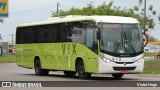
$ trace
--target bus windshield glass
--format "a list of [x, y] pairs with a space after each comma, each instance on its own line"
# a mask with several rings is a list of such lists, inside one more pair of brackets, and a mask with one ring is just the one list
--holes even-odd
[[101, 23], [99, 24], [100, 30], [100, 36], [101, 34], [100, 41], [100, 48], [101, 52], [109, 54], [113, 54], [114, 56], [114, 54], [119, 56], [124, 55], [135, 55], [137, 53], [143, 52], [143, 43], [142, 34], [139, 24], [111, 24], [105, 23]]

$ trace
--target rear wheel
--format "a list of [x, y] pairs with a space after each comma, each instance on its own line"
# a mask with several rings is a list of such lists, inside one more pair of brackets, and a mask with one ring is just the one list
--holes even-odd
[[41, 64], [39, 59], [36, 59], [34, 63], [35, 70], [35, 74], [40, 76], [44, 76], [49, 74], [49, 70], [43, 69], [41, 68]]
[[87, 79], [91, 77], [91, 73], [89, 73], [85, 72], [85, 69], [83, 61], [80, 61], [77, 66], [77, 70], [79, 78], [82, 79]]
[[112, 76], [116, 79], [121, 79], [123, 75], [124, 74], [112, 74]]
[[65, 75], [65, 76], [70, 77], [72, 77], [76, 75], [76, 72], [72, 71], [63, 71]]

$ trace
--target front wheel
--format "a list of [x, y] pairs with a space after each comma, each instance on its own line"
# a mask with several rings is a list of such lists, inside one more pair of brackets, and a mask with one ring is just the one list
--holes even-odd
[[124, 74], [112, 74], [112, 76], [116, 79], [121, 79], [123, 75]]
[[77, 66], [77, 70], [79, 78], [82, 79], [87, 79], [91, 77], [91, 73], [89, 73], [85, 72], [85, 69], [83, 61], [80, 61]]
[[43, 69], [41, 68], [41, 64], [39, 59], [36, 59], [34, 63], [35, 71], [36, 75], [43, 76], [44, 76], [49, 74], [49, 70]]

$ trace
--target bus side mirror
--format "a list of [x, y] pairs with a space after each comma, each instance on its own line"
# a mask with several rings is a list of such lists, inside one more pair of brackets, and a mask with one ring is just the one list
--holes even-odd
[[144, 45], [143, 43], [144, 47], [143, 45], [144, 48], [148, 43], [148, 36], [144, 33], [142, 33], [143, 37], [143, 41]]

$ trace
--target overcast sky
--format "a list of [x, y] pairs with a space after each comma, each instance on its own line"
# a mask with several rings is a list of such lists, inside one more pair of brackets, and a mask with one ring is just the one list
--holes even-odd
[[[124, 7], [132, 7], [135, 5], [137, 5], [138, 0], [9, 0], [9, 17], [4, 19], [4, 23], [2, 24], [0, 24], [0, 34], [2, 34], [3, 41], [11, 42], [11, 36], [8, 36], [12, 34], [12, 33], [15, 34], [16, 30], [16, 26], [22, 24], [30, 22], [35, 22], [42, 21], [46, 20], [51, 17], [52, 12], [55, 12], [56, 10], [56, 6], [57, 2], [59, 2], [61, 6], [58, 8], [65, 10], [67, 10], [71, 8], [72, 7], [82, 7], [86, 6], [87, 3], [93, 2], [94, 5], [97, 6], [103, 3], [104, 2], [109, 3], [110, 1], [114, 1], [114, 5]], [[160, 0], [147, 0], [147, 6], [152, 5], [150, 4], [154, 5], [154, 9], [156, 10], [158, 15], [160, 15]], [[158, 25], [154, 28], [159, 29], [159, 32], [158, 30], [154, 31], [151, 31], [151, 35], [153, 35], [156, 37], [160, 40], [160, 37], [159, 38], [157, 37], [160, 36], [160, 31], [160, 26]], [[19, 13], [19, 12], [23, 12], [24, 13]], [[32, 11], [27, 11], [30, 10]], [[24, 12], [25, 11], [27, 12]]]

